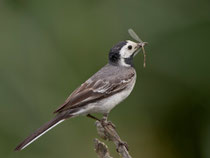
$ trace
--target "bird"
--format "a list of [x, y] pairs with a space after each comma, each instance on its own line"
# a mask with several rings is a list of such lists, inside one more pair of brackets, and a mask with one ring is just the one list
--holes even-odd
[[15, 151], [19, 151], [25, 148], [44, 134], [50, 130], [57, 125], [66, 120], [78, 116], [87, 116], [96, 119], [98, 119], [91, 114], [97, 113], [101, 113], [103, 115], [102, 122], [108, 122], [108, 115], [113, 108], [128, 97], [133, 89], [136, 81], [136, 72], [133, 61], [134, 57], [147, 42], [135, 42], [128, 40], [123, 41], [119, 42], [110, 49], [108, 56], [108, 63], [104, 66], [76, 89], [70, 95], [66, 100], [59, 108], [54, 111], [55, 117], [36, 130], [35, 132], [30, 135], [18, 145], [15, 149]]

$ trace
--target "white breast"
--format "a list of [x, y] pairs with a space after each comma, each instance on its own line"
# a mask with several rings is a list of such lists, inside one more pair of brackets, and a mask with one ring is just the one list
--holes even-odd
[[128, 97], [133, 89], [136, 81], [136, 77], [135, 75], [133, 79], [130, 84], [131, 85], [128, 85], [126, 89], [118, 93], [117, 93], [114, 95], [104, 99], [97, 103], [98, 104], [94, 103], [87, 106], [89, 107], [85, 110], [89, 109], [88, 112], [91, 113], [107, 113], [112, 109], [118, 104]]

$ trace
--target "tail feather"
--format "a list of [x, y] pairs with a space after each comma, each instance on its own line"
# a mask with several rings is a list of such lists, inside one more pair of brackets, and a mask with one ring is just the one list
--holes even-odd
[[19, 151], [25, 148], [40, 137], [54, 127], [65, 120], [63, 117], [57, 116], [42, 126], [29, 136], [23, 141], [15, 148], [15, 151]]

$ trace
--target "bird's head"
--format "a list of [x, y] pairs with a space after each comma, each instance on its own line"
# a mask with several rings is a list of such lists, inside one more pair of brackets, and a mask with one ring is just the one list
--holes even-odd
[[119, 43], [112, 47], [109, 53], [109, 63], [115, 65], [124, 66], [128, 67], [133, 66], [133, 57], [140, 51], [138, 51], [141, 47], [145, 45], [145, 43], [138, 43], [128, 40], [120, 42]]

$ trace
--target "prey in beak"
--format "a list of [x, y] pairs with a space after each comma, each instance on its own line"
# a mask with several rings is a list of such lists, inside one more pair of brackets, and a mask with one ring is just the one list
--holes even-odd
[[138, 54], [138, 52], [140, 52], [141, 48], [144, 56], [144, 62], [143, 66], [146, 67], [146, 53], [144, 47], [144, 46], [148, 44], [147, 42], [143, 42], [139, 37], [133, 30], [134, 29], [129, 29], [128, 32], [132, 38], [139, 42], [137, 46], [136, 45], [137, 48], [135, 54], [134, 52], [134, 56]]

